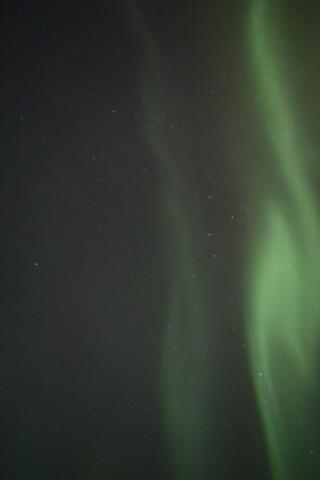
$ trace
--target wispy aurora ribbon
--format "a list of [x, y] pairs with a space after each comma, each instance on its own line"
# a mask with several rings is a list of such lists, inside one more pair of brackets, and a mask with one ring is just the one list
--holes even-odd
[[274, 480], [314, 480], [320, 477], [320, 407], [318, 395], [319, 383], [319, 365], [318, 361], [320, 316], [319, 303], [320, 273], [320, 241], [319, 210], [311, 184], [307, 177], [307, 163], [308, 141], [301, 129], [297, 128], [297, 118], [287, 87], [284, 65], [280, 63], [274, 41], [276, 33], [271, 26], [271, 2], [256, 0], [252, 3], [249, 19], [250, 46], [256, 79], [259, 100], [265, 126], [267, 148], [271, 146], [274, 151], [266, 168], [281, 187], [273, 185], [268, 172], [262, 182], [259, 196], [252, 190], [252, 200], [258, 207], [255, 212], [259, 217], [252, 228], [250, 249], [247, 334], [254, 386], [263, 422]]
[[208, 478], [210, 458], [212, 454], [212, 446], [209, 440], [210, 423], [208, 419], [208, 411], [212, 409], [209, 398], [212, 385], [211, 369], [209, 368], [207, 323], [209, 318], [205, 267], [204, 242], [199, 212], [191, 195], [186, 174], [188, 168], [182, 163], [186, 160], [182, 154], [188, 147], [188, 142], [183, 125], [183, 116], [179, 111], [179, 96], [170, 77], [170, 73], [161, 60], [161, 53], [140, 11], [136, 6], [131, 13], [135, 23], [139, 29], [146, 55], [142, 78], [142, 93], [147, 139], [159, 179], [159, 203], [161, 219], [161, 238], [169, 267], [166, 278], [168, 285], [164, 338], [160, 340], [164, 346], [160, 370], [160, 394], [163, 411], [165, 430], [164, 436], [170, 459], [170, 469], [175, 480], [203, 480]]

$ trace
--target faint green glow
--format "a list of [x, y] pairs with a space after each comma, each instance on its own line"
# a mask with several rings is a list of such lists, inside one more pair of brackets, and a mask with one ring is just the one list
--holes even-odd
[[[143, 72], [142, 91], [146, 128], [146, 136], [157, 170], [159, 181], [159, 206], [161, 217], [161, 237], [169, 268], [167, 273], [168, 291], [164, 338], [160, 340], [163, 345], [163, 354], [160, 369], [160, 394], [163, 410], [165, 429], [165, 439], [169, 454], [174, 480], [200, 480], [208, 478], [210, 458], [212, 454], [212, 446], [209, 440], [210, 425], [208, 419], [212, 381], [208, 357], [207, 333], [208, 309], [204, 253], [201, 241], [200, 215], [191, 197], [184, 167], [180, 171], [182, 146], [185, 149], [185, 140], [179, 126], [181, 119], [178, 112], [172, 111], [172, 104], [176, 110], [179, 101], [175, 96], [174, 88], [168, 79], [169, 73], [161, 61], [161, 54], [140, 12], [135, 8], [132, 12], [135, 25], [138, 25], [146, 52], [146, 67]], [[169, 125], [173, 123], [177, 126], [173, 132]]]
[[259, 197], [252, 192], [252, 198], [260, 211], [252, 232], [250, 255], [247, 335], [250, 348], [250, 359], [254, 385], [263, 422], [274, 478], [278, 480], [309, 480], [319, 478], [320, 467], [318, 406], [316, 402], [316, 388], [319, 384], [316, 351], [319, 333], [320, 239], [319, 212], [307, 174], [307, 154], [309, 147], [301, 128], [297, 128], [293, 102], [286, 87], [285, 66], [279, 61], [275, 31], [271, 26], [271, 2], [255, 0], [252, 5], [249, 21], [250, 43], [260, 105], [262, 109], [266, 135], [266, 148], [272, 146], [273, 153], [265, 170], [273, 172], [272, 177], [280, 187], [272, 184], [268, 173], [262, 183]]
[[195, 247], [194, 232], [190, 231], [189, 219], [184, 219], [184, 213], [176, 211], [168, 221], [172, 228], [172, 234], [171, 240], [177, 243], [173, 245], [175, 260], [172, 271], [170, 297], [168, 308], [167, 326], [164, 347], [162, 381], [162, 393], [166, 418], [168, 442], [170, 446], [176, 479], [198, 479], [206, 478], [206, 470], [208, 466], [208, 460], [205, 453], [208, 448], [208, 426], [206, 404], [212, 379], [208, 377], [207, 337], [204, 326], [206, 321], [204, 303], [204, 296], [201, 291], [203, 279], [197, 263], [201, 258]]

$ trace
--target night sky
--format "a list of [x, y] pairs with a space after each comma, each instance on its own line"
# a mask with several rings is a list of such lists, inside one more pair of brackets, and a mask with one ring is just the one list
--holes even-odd
[[320, 332], [320, 265], [319, 122], [320, 108], [319, 5], [317, 1], [285, 0], [112, 0], [84, 2], [33, 2], [2, 2], [0, 19], [1, 105], [0, 245], [1, 249], [0, 312], [0, 480], [241, 480], [317, 480], [320, 476], [319, 358]]

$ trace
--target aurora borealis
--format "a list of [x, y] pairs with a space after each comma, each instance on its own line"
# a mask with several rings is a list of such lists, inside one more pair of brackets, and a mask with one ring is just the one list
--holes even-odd
[[250, 359], [257, 398], [262, 416], [275, 479], [316, 478], [319, 473], [319, 458], [315, 448], [319, 440], [319, 428], [315, 407], [317, 403], [317, 354], [319, 330], [319, 299], [318, 290], [320, 282], [319, 255], [320, 235], [319, 212], [313, 187], [307, 174], [308, 139], [304, 131], [298, 128], [294, 102], [287, 90], [286, 66], [281, 64], [272, 45], [278, 33], [272, 27], [272, 15], [277, 15], [277, 8], [268, 9], [266, 1], [255, 1], [250, 12], [249, 27], [253, 61], [256, 67], [258, 93], [265, 122], [266, 132], [273, 148], [272, 168], [281, 180], [281, 188], [276, 190], [266, 185], [258, 200], [260, 213], [259, 222], [252, 227], [253, 244], [250, 248], [251, 266], [251, 283], [248, 295], [249, 300], [248, 339], [250, 343]]
[[319, 155], [320, 64], [317, 45], [320, 8], [316, 2], [277, 0], [183, 1], [133, 0], [95, 1], [73, 7], [62, 1], [39, 5], [24, 1], [4, 5], [1, 17], [2, 99], [1, 222], [0, 242], [2, 255], [0, 372], [1, 376], [0, 427], [0, 480], [128, 480], [317, 480], [320, 474], [320, 428], [318, 416], [320, 389], [318, 377], [319, 341], [320, 228]]
[[163, 335], [163, 352], [160, 364], [159, 380], [159, 388], [164, 426], [164, 435], [166, 439], [170, 464], [175, 478], [182, 479], [205, 478], [209, 473], [210, 456], [208, 449], [210, 441], [210, 431], [207, 424], [208, 409], [212, 381], [209, 377], [207, 336], [209, 315], [205, 294], [206, 288], [200, 283], [205, 277], [205, 266], [198, 232], [193, 218], [199, 218], [196, 205], [191, 204], [188, 193], [188, 179], [179, 172], [176, 160], [178, 153], [169, 140], [168, 127], [163, 118], [167, 102], [166, 95], [158, 95], [164, 80], [161, 59], [154, 40], [139, 11], [135, 10], [132, 15], [138, 19], [141, 26], [142, 36], [147, 46], [147, 64], [142, 81], [142, 90], [147, 136], [153, 153], [160, 182], [159, 194], [162, 207], [161, 217], [164, 249], [170, 253], [170, 274], [167, 305], [166, 322]]

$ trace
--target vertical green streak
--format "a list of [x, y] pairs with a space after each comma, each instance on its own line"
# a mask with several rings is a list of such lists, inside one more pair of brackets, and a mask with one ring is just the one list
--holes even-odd
[[313, 192], [306, 174], [308, 145], [303, 133], [296, 128], [296, 115], [286, 87], [284, 67], [278, 60], [275, 38], [276, 32], [269, 26], [270, 2], [254, 0], [249, 18], [250, 47], [256, 78], [259, 102], [265, 124], [266, 144], [273, 147], [273, 154], [267, 169], [281, 185], [281, 189], [276, 189], [267, 174], [262, 182], [260, 199], [252, 191], [252, 199], [259, 208], [252, 233], [249, 267], [250, 288], [248, 298], [248, 320], [247, 329], [251, 369], [258, 403], [261, 414], [274, 477], [278, 480], [309, 480], [319, 478], [319, 427], [318, 406], [316, 402], [316, 388], [318, 384], [318, 370], [316, 351], [319, 332], [320, 238], [319, 215]]
[[[205, 331], [206, 314], [205, 309], [205, 284], [204, 273], [199, 265], [202, 260], [197, 247], [197, 234], [188, 215], [186, 200], [175, 198], [167, 192], [166, 198], [162, 198], [164, 209], [164, 216], [170, 239], [170, 248], [173, 259], [171, 274], [164, 345], [161, 377], [161, 383], [166, 429], [167, 440], [170, 451], [175, 479], [205, 479], [208, 466], [208, 460], [205, 453], [208, 448], [206, 403], [208, 402], [209, 388], [207, 349], [207, 337]], [[178, 184], [174, 190], [179, 191]]]
[[[186, 148], [184, 136], [180, 127], [183, 121], [178, 112], [178, 101], [173, 84], [168, 81], [168, 71], [161, 62], [161, 54], [143, 18], [135, 8], [132, 15], [138, 25], [146, 54], [146, 60], [143, 70], [142, 92], [146, 129], [146, 138], [154, 159], [159, 180], [159, 204], [161, 216], [161, 236], [169, 267], [167, 275], [168, 289], [164, 338], [162, 339], [163, 353], [160, 371], [160, 393], [163, 410], [165, 429], [164, 436], [170, 460], [171, 471], [175, 480], [201, 480], [209, 477], [209, 466], [208, 453], [211, 448], [208, 439], [208, 432], [210, 428], [208, 424], [208, 397], [212, 381], [209, 377], [207, 340], [208, 336], [206, 329], [208, 317], [206, 297], [206, 279], [199, 215], [194, 201], [191, 197], [187, 179], [185, 175], [186, 168], [181, 168], [181, 152]], [[174, 131], [170, 128], [172, 123], [176, 124]]]

